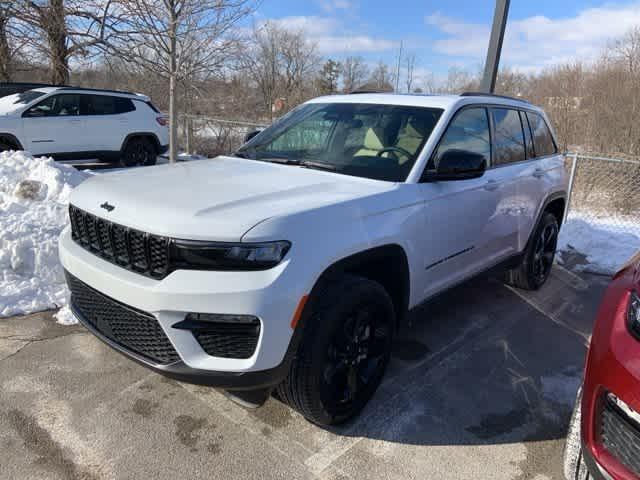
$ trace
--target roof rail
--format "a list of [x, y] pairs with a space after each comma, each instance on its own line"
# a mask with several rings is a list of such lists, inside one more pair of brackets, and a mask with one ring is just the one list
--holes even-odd
[[113, 93], [117, 94], [134, 95], [140, 96], [141, 95], [131, 92], [118, 90], [108, 89], [102, 89], [86, 87], [67, 86], [63, 86], [59, 88], [62, 90], [77, 90], [93, 92]]
[[350, 91], [349, 94], [388, 94], [393, 93], [395, 92], [386, 90], [377, 89], [355, 89], [357, 90]]
[[477, 96], [491, 97], [511, 100], [525, 103], [530, 104], [529, 100], [513, 97], [484, 92], [464, 92], [459, 95], [464, 97]]

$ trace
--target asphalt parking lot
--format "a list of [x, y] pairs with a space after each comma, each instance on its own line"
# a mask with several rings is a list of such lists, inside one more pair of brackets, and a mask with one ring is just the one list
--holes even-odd
[[541, 479], [560, 478], [564, 436], [581, 375], [587, 341], [599, 300], [608, 281], [604, 276], [576, 275], [557, 266], [545, 288], [535, 293], [515, 291], [490, 278], [478, 278], [429, 303], [413, 314], [413, 327], [402, 332], [396, 342], [393, 360], [384, 384], [359, 419], [340, 428], [322, 429], [309, 423], [273, 398], [263, 408], [251, 411], [239, 407], [215, 390], [179, 383], [154, 374], [109, 349], [82, 328], [56, 326], [48, 312], [0, 321], [0, 479], [305, 479]]

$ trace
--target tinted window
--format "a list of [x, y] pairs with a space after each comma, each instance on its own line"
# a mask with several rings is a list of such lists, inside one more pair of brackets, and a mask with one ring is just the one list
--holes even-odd
[[535, 158], [535, 152], [533, 140], [528, 120], [525, 113], [521, 111], [520, 114], [522, 124], [525, 136], [525, 142], [526, 146], [527, 158]]
[[135, 110], [133, 103], [130, 99], [119, 97], [100, 95], [83, 95], [83, 98], [87, 105], [83, 108], [83, 113], [87, 115], [109, 115], [125, 113]]
[[25, 112], [25, 116], [37, 117], [52, 116], [76, 116], [80, 114], [80, 95], [76, 94], [61, 94], [50, 96]]
[[495, 149], [494, 162], [497, 165], [506, 164], [525, 160], [525, 149], [524, 136], [521, 122], [519, 112], [515, 110], [497, 108], [491, 110], [493, 118], [495, 135], [494, 142]]
[[527, 112], [527, 116], [533, 133], [536, 156], [542, 156], [554, 154], [557, 150], [550, 131], [545, 121], [540, 115], [531, 112]]
[[429, 168], [437, 168], [440, 160], [446, 153], [455, 150], [468, 152], [473, 155], [480, 155], [484, 157], [487, 165], [489, 165], [491, 154], [491, 146], [489, 128], [489, 124], [486, 110], [483, 108], [467, 108], [458, 113], [447, 129], [441, 140], [434, 156], [432, 164]]

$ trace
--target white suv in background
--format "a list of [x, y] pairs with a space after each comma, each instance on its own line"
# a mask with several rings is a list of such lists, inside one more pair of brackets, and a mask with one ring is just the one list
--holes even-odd
[[118, 161], [124, 166], [151, 165], [155, 163], [157, 155], [166, 151], [168, 143], [167, 119], [157, 110], [146, 96], [123, 92], [72, 87], [41, 87], [0, 98], [0, 150], [26, 150], [35, 155], [48, 155], [60, 160], [96, 158], [111, 161]]
[[524, 101], [487, 95], [429, 96], [383, 94], [353, 94], [319, 98], [305, 103], [251, 139], [232, 156], [92, 177], [73, 191], [70, 208], [71, 225], [62, 234], [58, 245], [71, 293], [71, 309], [85, 326], [115, 349], [155, 371], [180, 380], [225, 388], [246, 403], [260, 405], [271, 391], [312, 421], [323, 425], [342, 422], [359, 412], [378, 387], [390, 358], [393, 336], [411, 309], [444, 290], [493, 267], [503, 266], [508, 283], [527, 289], [539, 289], [550, 273], [566, 202], [567, 179], [564, 164], [543, 111]]

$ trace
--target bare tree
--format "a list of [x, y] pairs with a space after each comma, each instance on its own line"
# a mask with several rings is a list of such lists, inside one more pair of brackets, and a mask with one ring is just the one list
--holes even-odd
[[369, 73], [368, 68], [362, 57], [349, 56], [342, 63], [343, 91], [347, 93], [355, 90], [365, 82]]
[[415, 52], [407, 55], [405, 62], [406, 70], [406, 83], [407, 93], [410, 93], [412, 91], [412, 87], [414, 83], [414, 73], [416, 61], [416, 57]]
[[18, 24], [17, 30], [20, 38], [28, 43], [31, 50], [40, 53], [48, 60], [50, 67], [50, 81], [55, 84], [68, 84], [70, 74], [69, 63], [71, 58], [91, 56], [94, 48], [105, 41], [105, 33], [114, 21], [110, 16], [113, 0], [14, 0], [10, 3], [9, 13], [15, 17]]
[[10, 18], [10, 14], [7, 1], [0, 1], [0, 81], [7, 82], [11, 81], [12, 78], [13, 60], [12, 50], [9, 41], [8, 26]]
[[272, 116], [272, 106], [277, 99], [282, 98], [290, 105], [295, 105], [314, 93], [311, 88], [313, 78], [318, 68], [320, 58], [316, 53], [316, 46], [307, 40], [302, 31], [289, 31], [273, 23], [268, 22], [260, 26], [255, 27], [248, 48], [242, 58], [241, 66], [251, 77], [261, 94], [264, 110]]
[[369, 82], [376, 90], [385, 91], [392, 91], [394, 90], [392, 82], [393, 82], [393, 78], [389, 70], [389, 66], [382, 61], [379, 62], [371, 73], [371, 77]]
[[229, 56], [233, 54], [237, 46], [237, 39], [232, 28], [253, 10], [252, 0], [118, 0], [119, 13], [123, 19], [118, 28], [117, 42], [110, 44], [109, 48], [127, 61], [168, 80], [169, 86], [170, 145], [169, 156], [171, 162], [175, 162], [177, 155], [177, 131], [178, 127], [177, 90], [179, 82], [188, 82], [220, 72]]

